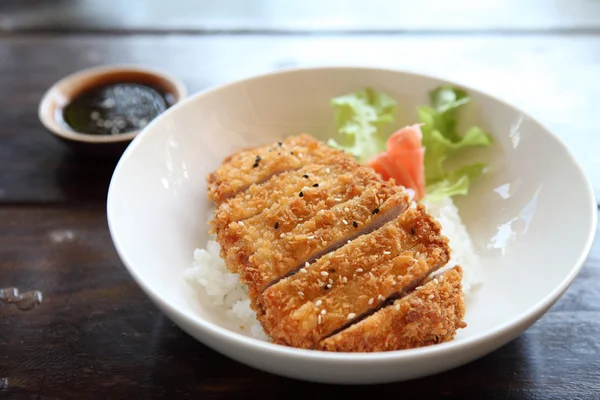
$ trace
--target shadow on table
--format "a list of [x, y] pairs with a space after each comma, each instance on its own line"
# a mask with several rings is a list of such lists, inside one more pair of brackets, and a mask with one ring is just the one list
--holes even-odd
[[344, 386], [309, 383], [280, 377], [259, 371], [230, 360], [207, 348], [177, 328], [163, 316], [162, 328], [155, 331], [155, 358], [157, 362], [152, 373], [152, 386], [162, 390], [149, 394], [156, 399], [168, 398], [174, 394], [203, 398], [222, 397], [229, 398], [239, 397], [256, 398], [324, 398], [343, 397], [350, 394], [367, 397], [396, 395], [405, 398], [468, 398], [505, 399], [511, 394], [523, 393], [533, 371], [531, 348], [524, 337], [519, 338], [489, 355], [462, 367], [437, 375], [411, 381], [376, 386]]
[[70, 151], [65, 151], [62, 157], [56, 166], [55, 177], [57, 186], [69, 201], [78, 202], [94, 202], [105, 201], [113, 172], [118, 162], [120, 155], [99, 157], [80, 154]]

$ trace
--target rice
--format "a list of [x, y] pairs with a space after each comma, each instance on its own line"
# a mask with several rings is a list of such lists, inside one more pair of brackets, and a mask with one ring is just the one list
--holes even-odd
[[[206, 293], [216, 311], [220, 313], [231, 321], [248, 330], [253, 337], [263, 340], [269, 340], [256, 318], [255, 312], [251, 309], [246, 286], [239, 281], [239, 275], [229, 272], [220, 256], [220, 245], [210, 236], [205, 249], [195, 249], [193, 256], [193, 265], [184, 271], [184, 279], [196, 291]], [[479, 261], [470, 237], [451, 198], [445, 198], [440, 200], [432, 201], [424, 199], [428, 212], [438, 220], [442, 226], [442, 233], [448, 237], [452, 251], [451, 259], [443, 269], [449, 269], [458, 264], [464, 269], [463, 290], [467, 296], [473, 288], [481, 283], [478, 274]]]

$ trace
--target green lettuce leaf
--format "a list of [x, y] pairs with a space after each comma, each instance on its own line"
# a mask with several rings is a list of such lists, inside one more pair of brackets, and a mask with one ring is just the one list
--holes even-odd
[[440, 86], [429, 93], [430, 101], [430, 106], [423, 106], [418, 108], [419, 120], [422, 124], [421, 129], [423, 134], [422, 143], [425, 148], [424, 162], [426, 186], [426, 194], [428, 198], [460, 195], [464, 195], [468, 193], [470, 183], [484, 172], [485, 165], [479, 163], [460, 167], [449, 171], [445, 166], [445, 162], [455, 157], [460, 157], [460, 151], [469, 147], [482, 146], [488, 146], [492, 143], [491, 136], [479, 127], [474, 126], [469, 128], [463, 135], [459, 135], [457, 131], [458, 113], [461, 107], [469, 103], [470, 99], [466, 91], [448, 86]]
[[379, 92], [368, 88], [334, 98], [331, 102], [336, 111], [335, 117], [339, 138], [329, 140], [328, 144], [335, 148], [342, 149], [356, 157], [361, 162], [365, 162], [386, 149], [386, 142], [387, 138], [381, 131], [381, 127], [387, 123], [394, 122], [396, 109], [396, 101], [385, 93]]

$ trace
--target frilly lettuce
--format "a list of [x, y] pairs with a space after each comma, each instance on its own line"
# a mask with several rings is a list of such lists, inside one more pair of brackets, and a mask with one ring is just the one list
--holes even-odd
[[393, 122], [396, 109], [396, 101], [386, 94], [367, 88], [356, 92], [334, 98], [331, 103], [336, 110], [335, 117], [339, 135], [339, 142], [331, 138], [328, 143], [331, 147], [342, 149], [356, 157], [360, 162], [364, 162], [385, 150], [387, 137], [381, 131], [381, 126], [387, 123]]
[[[429, 92], [430, 105], [417, 108], [422, 134], [422, 144], [425, 149], [424, 162], [426, 189], [426, 195], [428, 199], [467, 194], [471, 181], [482, 174], [486, 164], [479, 163], [463, 166], [449, 171], [445, 166], [445, 162], [455, 156], [461, 150], [476, 146], [487, 146], [491, 144], [491, 137], [479, 127], [472, 126], [461, 136], [457, 131], [458, 109], [472, 101], [466, 91], [448, 86], [441, 86]], [[397, 104], [395, 100], [385, 93], [366, 88], [356, 92], [333, 98], [331, 102], [336, 111], [335, 117], [338, 131], [338, 140], [330, 139], [327, 144], [335, 148], [342, 149], [356, 157], [359, 161], [364, 163], [373, 157], [386, 150], [387, 135], [382, 132], [382, 126], [388, 123], [394, 122]]]
[[426, 185], [426, 194], [428, 198], [452, 196], [460, 194], [464, 195], [468, 193], [470, 182], [484, 172], [485, 164], [479, 163], [463, 166], [450, 171], [445, 168], [444, 163], [459, 151], [468, 147], [481, 146], [487, 146], [491, 144], [491, 137], [479, 127], [474, 126], [467, 129], [464, 135], [458, 135], [456, 128], [459, 108], [470, 102], [470, 98], [464, 90], [453, 88], [449, 86], [440, 86], [429, 93], [431, 106], [423, 106], [418, 108], [419, 119], [422, 124], [421, 128], [423, 136], [422, 141], [425, 151], [424, 161]]

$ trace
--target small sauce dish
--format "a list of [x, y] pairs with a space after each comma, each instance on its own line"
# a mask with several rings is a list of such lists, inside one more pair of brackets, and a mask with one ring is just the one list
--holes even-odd
[[38, 115], [43, 125], [56, 137], [76, 151], [88, 154], [117, 156], [121, 154], [137, 134], [152, 120], [166, 110], [186, 97], [187, 93], [185, 86], [180, 80], [163, 72], [134, 66], [102, 66], [79, 71], [62, 79], [49, 88], [42, 98], [38, 110]]

